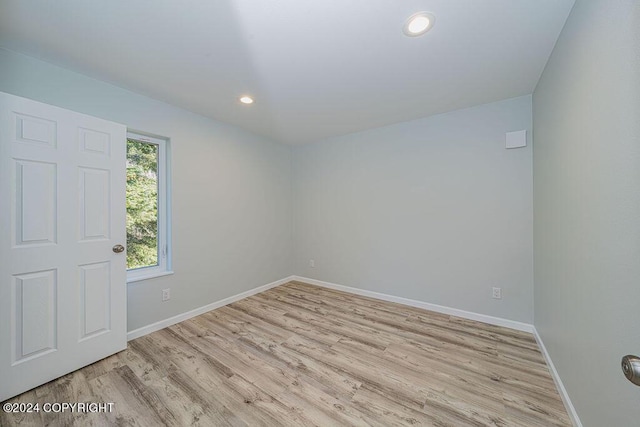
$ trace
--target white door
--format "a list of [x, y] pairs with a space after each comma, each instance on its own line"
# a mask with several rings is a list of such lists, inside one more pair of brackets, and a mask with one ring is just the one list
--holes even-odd
[[126, 348], [126, 252], [115, 253], [112, 249], [116, 244], [125, 245], [126, 127], [114, 123], [0, 92], [0, 402]]

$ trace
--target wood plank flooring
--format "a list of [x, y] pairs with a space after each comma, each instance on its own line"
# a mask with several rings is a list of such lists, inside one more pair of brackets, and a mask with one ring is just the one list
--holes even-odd
[[0, 426], [71, 426], [133, 425], [138, 426], [279, 426], [298, 425], [335, 426], [360, 425], [383, 426], [408, 425], [441, 426], [568, 426], [572, 425], [543, 358], [531, 334], [295, 282], [291, 282], [129, 342], [129, 349], [16, 397], [9, 402], [114, 402], [111, 413], [67, 413], [8, 414], [0, 412]]

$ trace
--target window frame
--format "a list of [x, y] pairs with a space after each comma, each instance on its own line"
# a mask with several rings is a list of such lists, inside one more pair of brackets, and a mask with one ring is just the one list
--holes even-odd
[[127, 133], [127, 142], [129, 139], [151, 144], [156, 145], [158, 156], [157, 160], [158, 192], [158, 232], [157, 236], [158, 258], [158, 264], [154, 266], [141, 267], [133, 269], [127, 269], [127, 283], [131, 283], [168, 275], [173, 274], [171, 262], [172, 258], [171, 241], [171, 214], [170, 210], [171, 202], [171, 178], [170, 155], [170, 146], [169, 139], [150, 135], [142, 132], [129, 130]]

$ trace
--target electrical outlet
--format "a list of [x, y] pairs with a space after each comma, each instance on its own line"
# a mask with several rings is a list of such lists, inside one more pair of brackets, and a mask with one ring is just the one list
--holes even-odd
[[168, 301], [170, 298], [170, 289], [168, 288], [162, 290], [162, 301]]
[[493, 287], [492, 293], [492, 297], [495, 299], [502, 299], [502, 289], [498, 287]]
[[311, 268], [315, 268], [315, 262], [312, 258], [310, 261], [309, 259], [309, 265]]

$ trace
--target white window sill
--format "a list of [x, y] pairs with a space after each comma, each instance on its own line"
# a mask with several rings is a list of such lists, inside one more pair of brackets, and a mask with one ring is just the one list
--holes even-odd
[[127, 283], [131, 283], [140, 281], [147, 280], [164, 276], [172, 275], [175, 273], [172, 271], [161, 271], [163, 272], [153, 271], [155, 272], [151, 272], [143, 274], [136, 275], [132, 277], [127, 277]]

